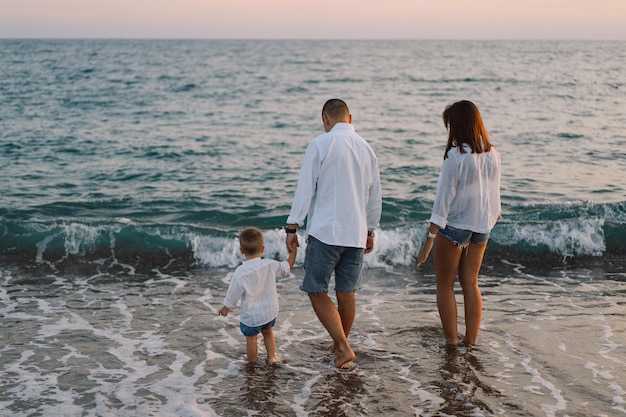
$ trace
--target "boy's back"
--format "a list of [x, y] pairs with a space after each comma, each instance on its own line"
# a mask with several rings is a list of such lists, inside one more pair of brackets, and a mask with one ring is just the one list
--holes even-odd
[[276, 278], [288, 276], [291, 269], [287, 261], [280, 262], [275, 260], [258, 258], [254, 258], [245, 261], [235, 270], [223, 305], [230, 309], [234, 308], [241, 298], [241, 308], [240, 321], [246, 325], [252, 327], [264, 324], [276, 317], [279, 310], [278, 297], [276, 287]]
[[262, 259], [261, 256], [265, 249], [263, 234], [258, 228], [250, 227], [245, 229], [239, 234], [240, 248], [241, 253], [245, 255], [246, 259], [235, 271], [231, 280], [223, 305], [218, 314], [222, 316], [227, 316], [229, 310], [235, 307], [241, 299], [240, 329], [246, 338], [246, 354], [249, 361], [256, 363], [258, 354], [257, 340], [258, 334], [262, 334], [268, 357], [267, 362], [271, 364], [277, 361], [275, 354], [276, 350], [273, 330], [277, 317], [279, 309], [275, 278], [287, 276], [295, 263], [296, 251], [290, 251], [287, 261], [279, 262], [274, 260]]

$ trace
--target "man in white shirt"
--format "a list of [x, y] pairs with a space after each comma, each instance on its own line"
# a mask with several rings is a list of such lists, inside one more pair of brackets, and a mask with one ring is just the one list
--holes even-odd
[[[304, 265], [305, 273], [300, 288], [307, 293], [317, 316], [335, 342], [331, 352], [336, 355], [335, 364], [339, 368], [351, 364], [355, 357], [347, 339], [353, 325], [355, 314], [355, 290], [360, 287], [363, 254], [372, 252], [374, 247], [374, 231], [380, 220], [382, 209], [382, 201], [379, 170], [376, 156], [367, 142], [356, 133], [351, 123], [352, 117], [345, 102], [339, 99], [331, 99], [326, 102], [322, 110], [322, 120], [326, 133], [317, 137], [309, 144], [304, 157], [296, 190], [286, 229], [286, 245], [290, 253], [296, 250], [299, 245], [296, 230], [307, 219], [305, 238], [307, 242]], [[337, 307], [328, 295], [329, 280], [334, 271]]]

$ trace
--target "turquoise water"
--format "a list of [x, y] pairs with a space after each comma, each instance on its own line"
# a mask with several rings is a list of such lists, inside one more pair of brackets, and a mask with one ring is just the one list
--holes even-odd
[[[0, 40], [0, 312], [4, 346], [0, 350], [0, 415], [93, 416], [116, 415], [203, 416], [283, 415], [296, 416], [516, 415], [559, 416], [624, 415], [626, 366], [624, 330], [626, 243], [626, 87], [625, 42], [281, 41]], [[383, 186], [383, 213], [374, 253], [368, 256], [352, 340], [359, 368], [349, 373], [335, 372], [326, 353], [329, 340], [297, 287], [302, 275], [302, 250], [292, 276], [278, 283], [282, 306], [276, 331], [281, 367], [246, 369], [236, 313], [226, 319], [216, 317], [232, 270], [241, 260], [235, 235], [245, 226], [257, 226], [266, 233], [266, 257], [285, 258], [283, 226], [288, 214], [304, 149], [321, 132], [320, 107], [330, 97], [342, 97], [350, 106], [355, 127], [378, 154]], [[462, 98], [476, 102], [503, 160], [503, 219], [494, 228], [481, 274], [485, 309], [478, 350], [451, 354], [442, 350], [431, 263], [418, 270], [412, 266], [426, 229], [446, 140], [441, 114], [446, 105]]]
[[82, 263], [98, 259], [115, 244], [118, 252], [133, 251], [135, 256], [172, 249], [182, 267], [190, 261], [209, 266], [233, 265], [238, 260], [217, 251], [243, 227], [254, 224], [269, 232], [283, 225], [291, 203], [302, 155], [308, 142], [321, 131], [319, 109], [327, 97], [340, 96], [350, 104], [357, 130], [370, 142], [379, 156], [384, 190], [384, 210], [380, 230], [391, 242], [379, 251], [373, 264], [411, 264], [414, 253], [401, 246], [421, 235], [431, 207], [446, 135], [439, 117], [445, 105], [459, 99], [471, 99], [479, 105], [493, 141], [503, 155], [503, 188], [504, 220], [495, 228], [492, 240], [508, 252], [519, 250], [553, 254], [557, 257], [619, 255], [624, 253], [626, 213], [624, 193], [626, 102], [625, 50], [623, 42], [592, 42], [178, 41], [4, 41], [0, 42], [0, 109], [3, 194], [0, 198], [1, 254], [6, 262], [32, 265], [46, 261], [58, 267], [69, 258]]
[[[440, 115], [446, 104], [468, 98], [479, 104], [493, 141], [503, 155], [503, 221], [494, 229], [493, 241], [508, 252], [545, 251], [558, 257], [623, 256], [626, 249], [625, 167], [626, 77], [623, 72], [624, 44], [620, 42], [562, 42], [208, 41], [6, 41], [0, 41], [0, 118], [3, 122], [0, 145], [3, 191], [0, 201], [1, 254], [5, 262], [38, 267], [44, 262], [54, 270], [66, 262], [89, 263], [114, 246], [141, 258], [168, 248], [178, 253], [174, 261], [183, 265], [226, 266], [239, 262], [219, 251], [242, 227], [253, 225], [272, 232], [283, 225], [289, 209], [306, 143], [322, 131], [319, 114], [321, 105], [329, 97], [340, 96], [349, 103], [357, 130], [369, 141], [379, 156], [384, 192], [384, 210], [380, 230], [398, 237], [401, 246], [421, 235], [431, 206], [446, 137]], [[381, 246], [372, 264], [411, 265], [415, 247]]]

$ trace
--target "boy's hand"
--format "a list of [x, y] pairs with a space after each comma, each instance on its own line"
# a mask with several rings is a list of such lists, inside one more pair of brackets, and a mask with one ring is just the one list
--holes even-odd
[[228, 313], [229, 309], [227, 307], [223, 306], [219, 311], [218, 313], [221, 317], [222, 316], [226, 317]]

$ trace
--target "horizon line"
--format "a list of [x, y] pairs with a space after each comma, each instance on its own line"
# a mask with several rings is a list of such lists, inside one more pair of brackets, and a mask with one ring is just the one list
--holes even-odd
[[213, 41], [439, 41], [453, 41], [457, 42], [462, 41], [489, 41], [493, 42], [516, 41], [527, 42], [532, 41], [555, 42], [566, 42], [570, 41], [577, 42], [626, 42], [626, 39], [616, 38], [506, 38], [492, 38], [488, 37], [466, 38], [431, 38], [427, 37], [419, 38], [351, 38], [345, 37], [330, 38], [296, 37], [290, 38], [268, 37], [162, 37], [147, 37], [131, 36], [127, 37], [117, 36], [112, 36], [108, 37], [102, 36], [22, 36], [8, 37], [0, 36], [0, 40], [144, 40], [148, 41], [153, 40], [196, 40], [200, 41], [204, 40]]

